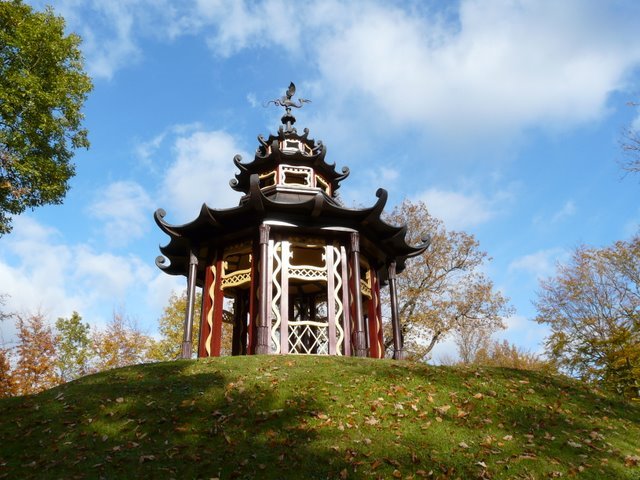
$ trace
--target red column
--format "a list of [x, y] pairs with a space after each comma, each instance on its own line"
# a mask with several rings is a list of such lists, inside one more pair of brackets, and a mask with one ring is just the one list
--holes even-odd
[[371, 299], [368, 303], [368, 316], [369, 326], [368, 330], [369, 336], [369, 345], [370, 347], [369, 356], [373, 358], [382, 358], [381, 345], [379, 340], [381, 331], [380, 325], [379, 302], [379, 293], [376, 274], [374, 269], [370, 267], [369, 274], [371, 281]]
[[213, 307], [213, 322], [212, 331], [211, 352], [211, 356], [219, 357], [221, 349], [222, 324], [223, 314], [223, 304], [224, 296], [221, 288], [222, 278], [222, 265], [223, 261], [220, 255], [216, 263], [216, 274], [214, 290]]
[[210, 345], [207, 345], [208, 340], [212, 330], [208, 323], [207, 319], [210, 311], [213, 305], [213, 301], [210, 295], [210, 291], [214, 280], [214, 273], [212, 268], [215, 268], [215, 263], [211, 266], [207, 266], [205, 274], [205, 281], [202, 293], [202, 303], [199, 340], [198, 353], [198, 357], [205, 357], [210, 356]]
[[257, 335], [256, 334], [257, 300], [257, 294], [259, 282], [257, 265], [258, 263], [258, 245], [254, 243], [251, 260], [251, 279], [249, 295], [249, 320], [247, 329], [248, 331], [248, 343], [247, 354], [255, 354], [256, 340]]
[[375, 284], [375, 291], [377, 310], [377, 314], [376, 318], [378, 330], [379, 358], [384, 358], [385, 354], [384, 340], [383, 336], [382, 313], [381, 306], [380, 285], [379, 278], [376, 272], [372, 270], [373, 277]]

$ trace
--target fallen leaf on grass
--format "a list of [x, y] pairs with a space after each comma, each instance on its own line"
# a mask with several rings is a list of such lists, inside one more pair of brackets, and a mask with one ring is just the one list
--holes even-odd
[[434, 407], [434, 410], [438, 412], [439, 414], [444, 416], [451, 407], [450, 405], [445, 405], [438, 407]]
[[141, 464], [149, 461], [153, 461], [157, 458], [153, 455], [142, 455], [141, 457], [140, 455], [139, 462]]
[[635, 467], [640, 465], [640, 456], [634, 455], [628, 455], [624, 457], [625, 466], [630, 467]]
[[379, 423], [379, 422], [375, 417], [371, 416], [372, 417], [366, 417], [365, 421], [364, 423], [368, 425], [375, 425]]

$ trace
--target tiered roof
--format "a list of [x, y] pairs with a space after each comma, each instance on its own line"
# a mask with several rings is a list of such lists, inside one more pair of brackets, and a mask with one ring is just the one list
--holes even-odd
[[295, 119], [291, 113], [291, 107], [300, 108], [307, 100], [292, 101], [295, 88], [292, 83], [287, 94], [273, 103], [285, 107], [285, 114], [277, 135], [269, 135], [267, 140], [259, 136], [259, 146], [252, 162], [244, 163], [239, 155], [233, 159], [239, 171], [230, 182], [231, 188], [244, 194], [237, 207], [226, 209], [212, 209], [204, 203], [197, 218], [183, 225], [171, 225], [165, 221], [165, 210], [159, 209], [153, 215], [157, 224], [170, 238], [169, 244], [160, 248], [162, 255], [156, 259], [156, 264], [168, 274], [187, 275], [191, 248], [196, 248], [201, 256], [205, 256], [211, 251], [255, 236], [258, 226], [263, 223], [293, 228], [299, 233], [338, 235], [351, 231], [360, 232], [362, 251], [367, 251], [369, 260], [381, 268], [395, 259], [399, 270], [403, 270], [405, 259], [422, 253], [428, 247], [428, 241], [414, 248], [406, 243], [406, 227], [390, 225], [380, 218], [387, 200], [387, 191], [380, 188], [376, 193], [377, 201], [371, 208], [355, 209], [344, 207], [336, 198], [336, 191], [350, 172], [345, 166], [339, 174], [334, 165], [325, 161], [326, 149], [322, 142], [308, 138], [309, 131], [305, 128], [303, 135], [299, 135], [294, 127]]

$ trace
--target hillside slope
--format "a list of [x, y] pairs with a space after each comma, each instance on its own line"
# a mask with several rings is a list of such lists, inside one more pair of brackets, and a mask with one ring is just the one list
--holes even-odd
[[449, 478], [534, 478], [640, 479], [640, 408], [594, 392], [572, 381], [529, 372], [502, 369], [433, 367], [411, 363], [351, 358], [291, 356], [252, 356], [153, 364], [121, 369], [90, 376], [32, 397], [0, 400], [0, 478], [240, 478], [272, 479]]

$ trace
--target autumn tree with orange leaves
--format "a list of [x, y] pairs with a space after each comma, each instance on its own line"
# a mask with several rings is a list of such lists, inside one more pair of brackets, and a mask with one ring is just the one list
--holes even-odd
[[149, 353], [154, 340], [140, 331], [133, 320], [122, 311], [114, 311], [112, 318], [103, 331], [97, 330], [93, 332], [91, 339], [95, 360], [94, 371], [100, 371], [143, 363], [149, 360]]
[[25, 395], [40, 392], [61, 383], [56, 371], [55, 360], [56, 353], [53, 330], [46, 324], [44, 316], [40, 313], [28, 315], [17, 315], [18, 343], [16, 350], [16, 365], [13, 371], [13, 380], [15, 384], [15, 393], [19, 395]]
[[11, 366], [10, 351], [4, 348], [0, 348], [0, 398], [16, 395], [16, 387]]
[[503, 319], [513, 311], [505, 297], [495, 289], [493, 283], [480, 269], [489, 259], [486, 253], [480, 250], [478, 241], [470, 234], [459, 231], [448, 231], [442, 221], [432, 216], [423, 202], [413, 203], [406, 200], [385, 219], [394, 224], [406, 224], [408, 228], [407, 242], [418, 245], [425, 234], [431, 236], [431, 244], [423, 254], [407, 261], [406, 270], [397, 278], [399, 312], [407, 357], [417, 360], [427, 359], [435, 345], [457, 332], [466, 331], [480, 331], [490, 334], [505, 327]]

